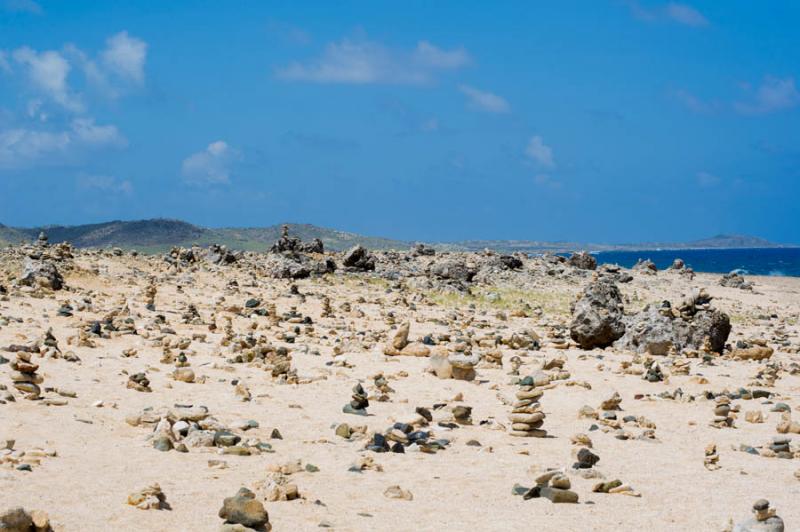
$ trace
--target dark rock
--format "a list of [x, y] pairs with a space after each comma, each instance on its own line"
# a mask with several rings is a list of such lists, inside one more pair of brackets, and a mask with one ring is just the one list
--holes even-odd
[[595, 257], [591, 254], [584, 251], [574, 253], [569, 257], [568, 261], [570, 265], [576, 268], [586, 270], [595, 270], [597, 267], [597, 262]]
[[360, 271], [371, 271], [375, 270], [375, 264], [376, 260], [374, 256], [370, 254], [363, 246], [356, 245], [345, 253], [342, 260], [343, 265], [347, 268]]

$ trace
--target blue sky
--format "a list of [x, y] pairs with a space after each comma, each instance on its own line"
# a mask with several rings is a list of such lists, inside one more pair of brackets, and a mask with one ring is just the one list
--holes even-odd
[[155, 217], [178, 218], [208, 226], [264, 226], [285, 221], [304, 222], [374, 235], [425, 240], [481, 238], [612, 242], [687, 240], [724, 232], [756, 234], [781, 242], [800, 242], [800, 38], [800, 3], [793, 1], [666, 2], [623, 0], [484, 2], [465, 1], [341, 2], [124, 2], [0, 0], [0, 222], [9, 225], [71, 224]]

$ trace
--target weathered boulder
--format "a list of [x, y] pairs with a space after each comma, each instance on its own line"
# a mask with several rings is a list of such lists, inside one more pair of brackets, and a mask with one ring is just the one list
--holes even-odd
[[699, 349], [703, 347], [707, 339], [710, 351], [721, 353], [724, 347], [732, 328], [728, 315], [716, 309], [698, 311], [689, 322], [682, 319], [678, 322], [686, 325], [677, 327], [677, 340], [683, 348]]
[[315, 237], [313, 240], [306, 242], [301, 242], [298, 246], [298, 251], [305, 253], [316, 253], [320, 254], [324, 253], [324, 245], [321, 239]]
[[271, 255], [267, 258], [266, 267], [267, 272], [270, 277], [282, 279], [297, 279], [308, 278], [311, 274], [311, 270], [307, 265], [282, 255]]
[[591, 349], [597, 347], [607, 347], [622, 336], [625, 331], [625, 325], [623, 321], [623, 306], [621, 294], [615, 284], [609, 281], [601, 279], [590, 283], [584, 290], [579, 300], [574, 303], [572, 311], [572, 321], [570, 325], [570, 336], [582, 349]]
[[30, 286], [37, 286], [47, 288], [53, 290], [59, 290], [63, 288], [64, 280], [57, 268], [52, 262], [41, 260], [26, 259], [23, 273], [19, 281], [21, 285]]
[[675, 347], [676, 340], [675, 335], [674, 318], [671, 312], [671, 307], [665, 306], [648, 305], [645, 309], [633, 316], [626, 318], [625, 334], [614, 344], [619, 347], [653, 355], [667, 355], [671, 349]]
[[675, 312], [667, 300], [659, 305], [648, 305], [639, 313], [625, 318], [625, 334], [615, 343], [615, 347], [655, 355], [667, 355], [672, 350], [679, 352], [685, 349], [708, 349], [713, 352], [722, 353], [731, 330], [729, 317], [723, 312], [709, 307], [704, 302], [702, 310], [696, 310], [693, 303], [690, 308], [685, 301], [680, 308], [684, 309], [691, 308], [691, 312]]
[[222, 265], [231, 264], [237, 261], [238, 255], [230, 251], [227, 247], [223, 245], [211, 244], [206, 255], [206, 260], [211, 263]]
[[589, 253], [582, 251], [580, 252], [574, 253], [570, 256], [568, 261], [570, 265], [574, 267], [579, 269], [590, 270], [595, 270], [597, 266], [597, 262], [595, 257]]
[[752, 290], [753, 286], [750, 282], [746, 281], [744, 277], [735, 271], [730, 272], [730, 273], [723, 275], [719, 282], [719, 285], [725, 287], [742, 289], [743, 290]]
[[471, 282], [477, 271], [467, 265], [463, 258], [459, 257], [445, 257], [430, 265], [429, 273], [435, 277], [441, 279], [466, 282]]
[[269, 516], [262, 503], [255, 498], [255, 493], [244, 487], [239, 490], [235, 496], [224, 499], [222, 508], [219, 511], [219, 517], [225, 520], [225, 523], [232, 524], [240, 524], [252, 528], [263, 527], [268, 530], [270, 529], [269, 522]]
[[342, 262], [345, 267], [353, 270], [366, 271], [375, 271], [376, 258], [371, 254], [363, 246], [357, 245], [346, 252], [343, 257]]

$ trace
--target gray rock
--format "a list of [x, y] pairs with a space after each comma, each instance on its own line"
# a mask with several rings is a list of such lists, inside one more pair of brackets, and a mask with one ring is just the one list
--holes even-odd
[[763, 521], [759, 521], [755, 518], [751, 518], [739, 523], [734, 527], [733, 532], [784, 532], [785, 529], [783, 520], [777, 516], [773, 516]]
[[473, 268], [469, 268], [464, 260], [459, 257], [451, 257], [443, 256], [441, 259], [432, 264], [429, 269], [429, 273], [434, 276], [441, 279], [468, 282], [472, 281], [473, 277], [475, 276], [476, 272]]
[[41, 260], [26, 259], [24, 270], [20, 279], [19, 283], [26, 286], [38, 286], [55, 290], [60, 290], [63, 286], [63, 278], [53, 263]]
[[691, 315], [674, 316], [670, 306], [666, 304], [661, 306], [649, 305], [638, 313], [625, 319], [625, 333], [614, 345], [618, 348], [656, 355], [666, 355], [672, 346], [679, 352], [684, 349], [702, 349], [707, 338], [713, 352], [722, 352], [731, 330], [730, 320], [726, 314], [714, 309], [701, 310]]
[[570, 327], [571, 338], [578, 343], [581, 348], [586, 349], [609, 346], [625, 334], [625, 325], [623, 321], [623, 307], [621, 294], [615, 284], [609, 281], [601, 279], [590, 284], [586, 287], [580, 299], [574, 304], [572, 314], [573, 318]]
[[342, 260], [344, 266], [353, 270], [368, 271], [375, 270], [375, 257], [368, 252], [363, 246], [356, 245], [345, 253]]

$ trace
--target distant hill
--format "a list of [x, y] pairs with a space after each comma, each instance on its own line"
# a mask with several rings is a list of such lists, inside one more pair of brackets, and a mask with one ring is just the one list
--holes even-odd
[[728, 235], [722, 234], [710, 238], [694, 241], [689, 243], [692, 247], [703, 248], [757, 248], [782, 247], [762, 238], [743, 235]]
[[[30, 228], [13, 228], [0, 225], [0, 244], [27, 242], [35, 240], [41, 231], [45, 231], [51, 243], [68, 241], [77, 247], [117, 247], [149, 253], [163, 252], [175, 246], [207, 245], [213, 243], [223, 244], [233, 249], [256, 251], [265, 251], [280, 237], [282, 224], [259, 228], [204, 228], [180, 220], [160, 219], [134, 221], [114, 221], [103, 223], [72, 226], [46, 226]], [[320, 238], [327, 249], [342, 250], [360, 244], [372, 249], [409, 249], [412, 243], [384, 238], [366, 236], [318, 227], [308, 224], [289, 224], [291, 235], [306, 240]]]
[[[265, 251], [281, 236], [281, 224], [258, 228], [206, 228], [178, 220], [162, 219], [119, 221], [72, 226], [49, 226], [29, 228], [14, 228], [0, 224], [0, 245], [34, 241], [43, 229], [52, 243], [67, 241], [78, 247], [117, 247], [151, 253], [163, 252], [174, 246], [207, 245], [213, 243], [223, 244], [238, 250]], [[624, 250], [723, 248], [754, 248], [793, 247], [774, 243], [757, 237], [738, 235], [719, 235], [706, 239], [682, 243], [599, 244], [572, 242], [552, 242], [521, 240], [473, 240], [445, 243], [430, 243], [440, 250], [465, 251], [479, 251], [487, 248], [503, 252], [518, 252], [533, 253], [552, 252], [557, 253], [578, 250], [599, 251]], [[405, 250], [412, 246], [412, 242], [379, 237], [366, 236], [307, 224], [288, 224], [291, 235], [306, 240], [320, 238], [328, 250], [343, 250], [358, 244], [370, 249], [389, 250]]]

